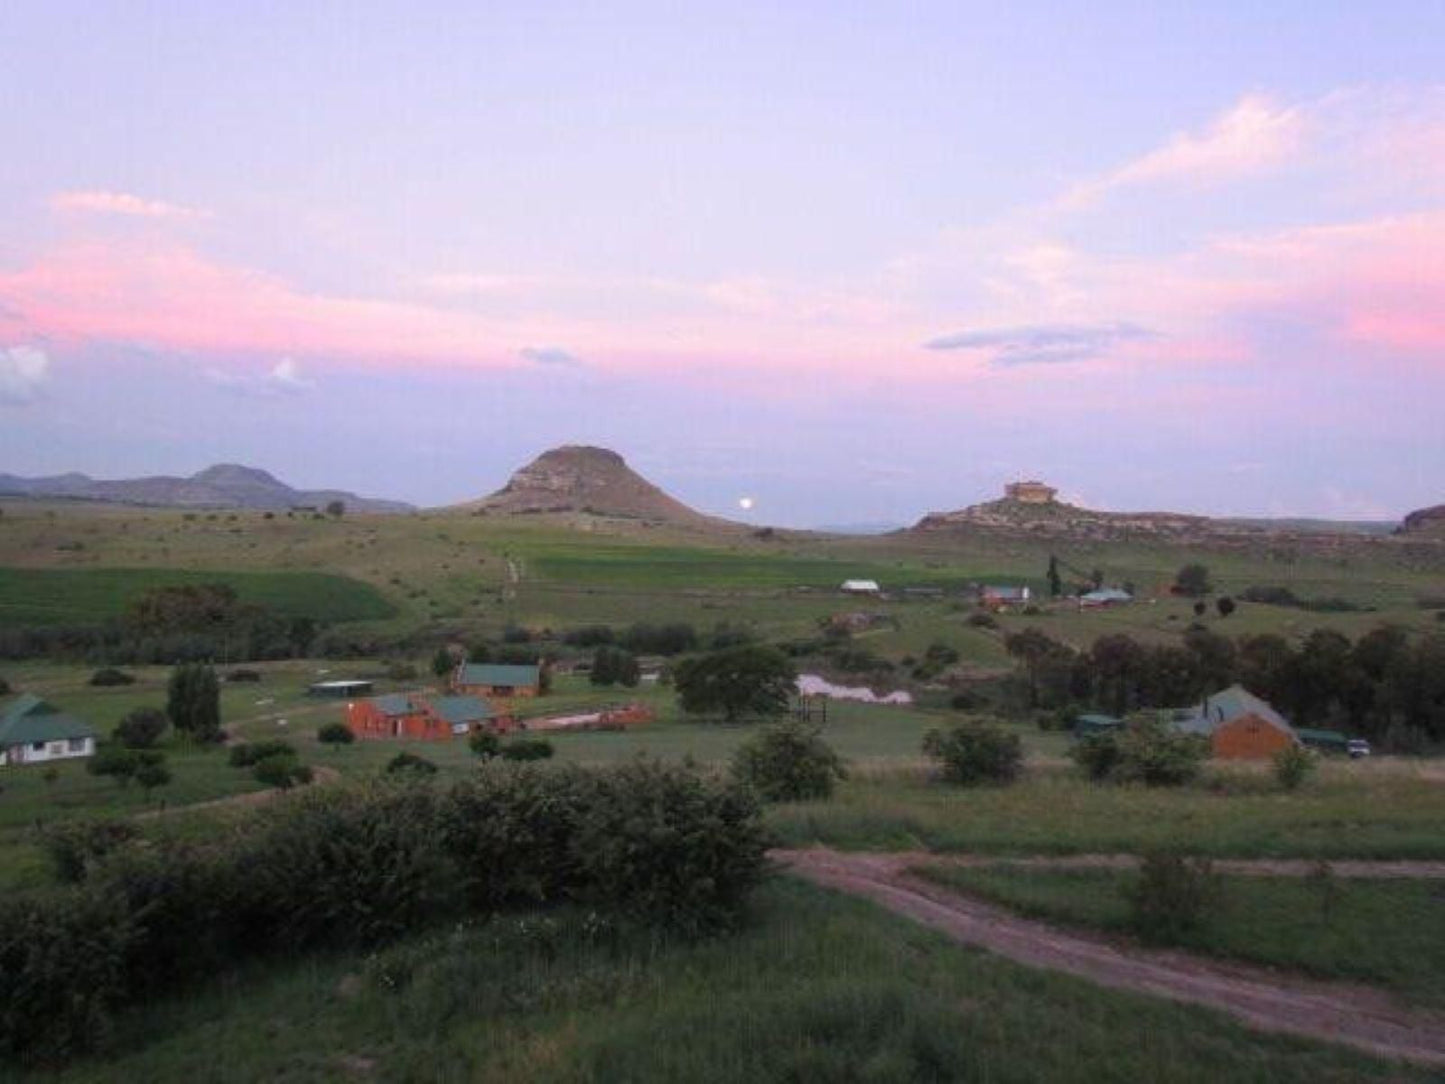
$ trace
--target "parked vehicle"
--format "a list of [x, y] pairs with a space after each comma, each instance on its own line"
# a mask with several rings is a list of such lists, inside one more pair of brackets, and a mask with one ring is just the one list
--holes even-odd
[[1347, 753], [1351, 759], [1356, 759], [1371, 756], [1371, 748], [1369, 742], [1363, 739], [1350, 739], [1347, 744]]

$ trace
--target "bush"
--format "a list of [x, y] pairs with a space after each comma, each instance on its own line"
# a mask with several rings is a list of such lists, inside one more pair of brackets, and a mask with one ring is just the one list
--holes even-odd
[[352, 744], [356, 739], [355, 735], [347, 724], [339, 722], [332, 722], [318, 728], [317, 735], [317, 740], [322, 743], [332, 745]]
[[235, 669], [228, 672], [225, 676], [225, 680], [229, 683], [259, 683], [262, 679], [261, 673], [251, 669]]
[[136, 680], [133, 676], [115, 668], [103, 668], [94, 672], [89, 680], [90, 686], [104, 687], [125, 686], [133, 684]]
[[497, 734], [489, 730], [477, 730], [468, 737], [468, 747], [473, 754], [485, 760], [497, 757], [501, 752], [501, 743]]
[[1157, 943], [1173, 943], [1198, 930], [1222, 901], [1222, 886], [1208, 858], [1189, 858], [1170, 850], [1155, 850], [1144, 855], [1137, 879], [1121, 889], [1130, 905], [1130, 923], [1135, 932], [1145, 940]]
[[12, 688], [6, 679], [0, 678], [0, 696], [7, 696], [11, 694]]
[[425, 777], [435, 775], [439, 769], [434, 763], [420, 756], [407, 752], [400, 752], [387, 762], [383, 770], [385, 774], [390, 775]]
[[169, 725], [169, 720], [163, 711], [157, 708], [143, 707], [128, 712], [117, 725], [114, 732], [114, 738], [122, 745], [130, 749], [152, 748], [160, 739]]
[[562, 637], [562, 642], [567, 645], [579, 647], [595, 647], [611, 644], [615, 641], [615, 634], [612, 628], [606, 625], [585, 626], [565, 632]]
[[988, 629], [995, 629], [999, 627], [997, 619], [991, 614], [984, 612], [979, 612], [970, 615], [966, 620], [966, 624], [972, 627]]
[[1273, 772], [1276, 780], [1284, 790], [1291, 791], [1297, 789], [1316, 768], [1316, 757], [1300, 744], [1290, 744], [1275, 754], [1272, 760]]
[[252, 768], [252, 776], [258, 781], [268, 786], [284, 790], [288, 790], [296, 784], [308, 784], [311, 780], [314, 772], [308, 767], [300, 764], [293, 753], [274, 753], [254, 761]]
[[1023, 755], [1019, 737], [989, 725], [974, 722], [959, 725], [947, 731], [931, 730], [924, 735], [922, 748], [925, 755], [941, 763], [943, 778], [948, 782], [965, 785], [987, 782], [1009, 783], [1021, 772]]
[[139, 751], [130, 750], [114, 743], [104, 743], [99, 745], [94, 755], [87, 760], [86, 769], [89, 774], [112, 777], [122, 788], [130, 783], [139, 767]]
[[1206, 566], [1196, 563], [1190, 563], [1180, 568], [1176, 576], [1174, 588], [1177, 593], [1190, 597], [1198, 598], [1209, 594], [1212, 590], [1209, 571]]
[[231, 767], [240, 768], [252, 767], [260, 760], [279, 755], [297, 758], [297, 751], [291, 744], [283, 740], [273, 739], [251, 743], [243, 743], [232, 746], [229, 751], [228, 760]]
[[550, 759], [554, 754], [554, 749], [551, 743], [545, 739], [515, 739], [500, 746], [500, 756], [506, 760], [522, 762]]
[[1080, 738], [1070, 750], [1070, 755], [1083, 770], [1086, 776], [1093, 781], [1102, 781], [1111, 777], [1119, 763], [1120, 757], [1120, 749], [1116, 736], [1112, 734], [1095, 734]]
[[983, 705], [983, 698], [976, 692], [965, 688], [953, 694], [949, 701], [950, 708], [957, 711], [975, 711]]
[[1119, 782], [1141, 782], [1149, 786], [1178, 786], [1195, 780], [1211, 752], [1209, 740], [1202, 736], [1178, 732], [1162, 721], [1152, 720], [1133, 721], [1118, 737], [1118, 759], [1111, 776]]
[[795, 801], [827, 799], [831, 796], [836, 781], [847, 776], [842, 758], [824, 741], [817, 726], [794, 722], [783, 722], [769, 727], [742, 745], [733, 758], [732, 771], [736, 778], [753, 788], [767, 801]]
[[39, 835], [40, 844], [50, 860], [57, 880], [63, 883], [74, 884], [84, 880], [91, 865], [105, 857], [123, 845], [139, 837], [140, 832], [133, 822], [121, 820], [74, 820], [45, 828]]

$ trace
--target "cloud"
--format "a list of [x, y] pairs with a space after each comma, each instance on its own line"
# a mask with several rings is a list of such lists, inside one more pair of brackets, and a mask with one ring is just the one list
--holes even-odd
[[206, 370], [206, 376], [217, 386], [240, 395], [257, 398], [274, 399], [304, 394], [316, 388], [315, 382], [303, 376], [298, 364], [292, 358], [284, 358], [263, 375], [242, 375], [215, 369]]
[[56, 211], [76, 212], [156, 219], [190, 219], [210, 217], [210, 212], [168, 202], [143, 198], [132, 194], [99, 190], [62, 192], [51, 197], [50, 204]]
[[1247, 95], [1200, 132], [1180, 132], [1173, 135], [1166, 143], [1104, 176], [1075, 187], [1059, 201], [1063, 208], [1075, 208], [1091, 204], [1108, 192], [1123, 188], [1165, 183], [1205, 186], [1230, 181], [1276, 168], [1291, 159], [1303, 147], [1308, 126], [1306, 111], [1298, 107], [1279, 105], [1261, 95]]
[[1053, 364], [1091, 359], [1107, 353], [1111, 347], [1121, 342], [1154, 338], [1154, 332], [1130, 323], [1119, 322], [1100, 325], [1034, 325], [1002, 329], [967, 331], [935, 338], [924, 344], [927, 349], [943, 351], [962, 350], [990, 350], [992, 365], [1003, 368], [1036, 364]]
[[526, 360], [537, 364], [549, 366], [579, 367], [584, 364], [583, 360], [574, 354], [555, 346], [525, 347], [519, 351], [519, 356]]
[[0, 349], [0, 403], [19, 405], [31, 403], [38, 399], [48, 378], [50, 361], [48, 355], [42, 350], [33, 346], [20, 345]]

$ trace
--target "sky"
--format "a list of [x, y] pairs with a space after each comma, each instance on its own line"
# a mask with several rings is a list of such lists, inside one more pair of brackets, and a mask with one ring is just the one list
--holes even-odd
[[781, 525], [898, 522], [996, 497], [1007, 480], [1039, 477], [1091, 508], [1390, 519], [1445, 497], [1445, 3], [992, 3], [522, 4], [8, 0], [0, 20], [0, 473], [188, 474], [219, 461], [259, 465], [299, 488], [336, 487], [433, 506], [481, 496], [542, 450], [561, 443], [605, 444], [680, 499], [708, 512]]

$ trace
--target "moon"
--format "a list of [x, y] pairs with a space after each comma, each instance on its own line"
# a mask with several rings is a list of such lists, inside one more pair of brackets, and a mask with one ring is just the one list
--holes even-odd
[[743, 511], [751, 510], [755, 503], [753, 497], [745, 496], [738, 500], [738, 505]]

